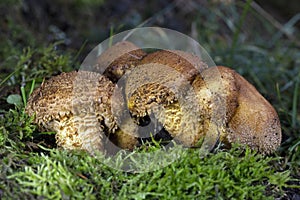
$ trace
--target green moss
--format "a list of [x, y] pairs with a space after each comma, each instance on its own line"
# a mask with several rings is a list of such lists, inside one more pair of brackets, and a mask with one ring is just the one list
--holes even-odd
[[5, 148], [11, 148], [16, 151], [19, 151], [25, 147], [25, 145], [24, 141], [29, 140], [33, 138], [33, 132], [35, 131], [36, 127], [37, 126], [32, 123], [33, 121], [33, 116], [29, 117], [25, 112], [23, 108], [19, 109], [18, 108], [14, 109], [11, 109], [3, 114], [3, 117], [0, 117], [0, 150], [3, 150]]
[[48, 199], [65, 199], [66, 197], [71, 198], [81, 199], [86, 198], [91, 199], [95, 199], [95, 197], [92, 193], [93, 187], [92, 185], [77, 177], [76, 174], [71, 173], [65, 163], [66, 162], [60, 162], [53, 160], [47, 156], [41, 154], [41, 156], [38, 163], [33, 163], [32, 166], [25, 166], [23, 171], [18, 172], [11, 175], [6, 178], [16, 180], [21, 187], [18, 189], [23, 193], [29, 193], [36, 196]]
[[[4, 197], [12, 194], [16, 185], [19, 189], [14, 194], [15, 198], [21, 198], [24, 193], [39, 198], [43, 197], [48, 199], [75, 198], [89, 197], [91, 199], [106, 197], [121, 199], [184, 199], [197, 198], [201, 199], [206, 198], [229, 199], [251, 199], [272, 198], [281, 194], [283, 187], [287, 187], [290, 179], [289, 171], [277, 172], [269, 164], [277, 159], [270, 157], [265, 157], [248, 149], [244, 150], [238, 146], [234, 146], [230, 151], [224, 151], [218, 150], [218, 152], [209, 154], [207, 157], [200, 157], [197, 149], [191, 149], [187, 150], [176, 146], [173, 148], [179, 148], [180, 157], [173, 163], [163, 168], [150, 172], [137, 174], [119, 171], [111, 168], [107, 166], [107, 161], [103, 156], [91, 157], [82, 152], [73, 152], [61, 151], [53, 149], [46, 154], [31, 154], [22, 159], [6, 157], [3, 161], [2, 168], [16, 168], [13, 170], [5, 171], [0, 180], [2, 184], [6, 182], [6, 187], [0, 188], [4, 193]], [[27, 165], [15, 167], [11, 164], [17, 161], [20, 162], [26, 162]], [[145, 160], [149, 166], [154, 168], [157, 163], [152, 160]]]
[[[0, 87], [6, 82], [7, 85], [13, 85], [21, 83], [24, 84], [33, 80], [33, 79], [37, 79], [39, 83], [45, 78], [49, 77], [52, 75], [59, 73], [63, 71], [71, 71], [74, 66], [76, 62], [72, 59], [70, 54], [66, 54], [62, 55], [59, 51], [56, 50], [59, 44], [60, 43], [55, 43], [45, 47], [33, 48], [29, 47], [23, 48], [23, 52], [15, 54], [13, 58], [6, 59], [2, 66], [10, 70], [10, 74], [1, 74], [2, 82], [0, 82]], [[9, 66], [14, 66], [14, 68], [10, 68]]]

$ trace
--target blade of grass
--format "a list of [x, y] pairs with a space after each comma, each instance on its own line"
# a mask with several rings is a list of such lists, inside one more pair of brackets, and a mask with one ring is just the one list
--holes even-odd
[[297, 113], [298, 101], [299, 91], [300, 73], [299, 73], [295, 83], [295, 87], [293, 97], [292, 112], [292, 127], [295, 128], [297, 123]]
[[86, 39], [83, 44], [81, 46], [74, 58], [73, 61], [73, 66], [75, 64], [79, 56], [82, 52], [84, 48], [84, 46], [85, 48], [88, 41]]
[[113, 40], [114, 28], [115, 27], [111, 26], [110, 31], [109, 43], [108, 47], [111, 47], [112, 45]]
[[22, 99], [23, 101], [24, 107], [26, 107], [27, 103], [26, 93], [25, 90], [24, 86], [22, 86], [20, 87]]
[[17, 69], [11, 73], [0, 82], [0, 86], [1, 86], [9, 79], [17, 72], [19, 71], [19, 68]]
[[33, 79], [32, 82], [30, 90], [28, 95], [29, 97], [32, 93], [34, 89], [35, 83], [35, 79]]

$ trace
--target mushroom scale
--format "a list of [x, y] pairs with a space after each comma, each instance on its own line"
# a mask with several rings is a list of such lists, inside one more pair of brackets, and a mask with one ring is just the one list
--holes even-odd
[[75, 71], [67, 73], [63, 73], [48, 80], [42, 83], [42, 85], [31, 94], [25, 111], [30, 115], [35, 115], [35, 123], [37, 123], [41, 130], [48, 131], [53, 131], [57, 132], [56, 136], [57, 144], [65, 149], [84, 149], [92, 153], [96, 151], [96, 150], [103, 151], [103, 139], [104, 131], [113, 132], [115, 131], [117, 127], [113, 116], [111, 112], [111, 107], [110, 98], [114, 88], [114, 84], [102, 75], [97, 73], [85, 71]]

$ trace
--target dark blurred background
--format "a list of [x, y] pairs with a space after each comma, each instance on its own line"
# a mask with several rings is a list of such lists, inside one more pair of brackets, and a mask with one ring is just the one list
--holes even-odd
[[[38, 43], [44, 44], [62, 40], [63, 48], [77, 50], [84, 46], [82, 57], [93, 47], [105, 39], [110, 35], [132, 28], [136, 27], [144, 23], [144, 26], [160, 26], [180, 31], [186, 34], [192, 35], [192, 27], [197, 25], [198, 29], [206, 23], [210, 26], [224, 25], [223, 33], [215, 33], [224, 36], [225, 40], [230, 40], [233, 36], [225, 23], [234, 15], [225, 12], [219, 16], [223, 21], [210, 14], [210, 12], [217, 12], [215, 7], [225, 7], [231, 4], [240, 5], [241, 9], [245, 1], [221, 0], [206, 1], [204, 0], [157, 0], [153, 1], [141, 0], [136, 1], [128, 0], [48, 0], [42, 1], [38, 0], [0, 0], [0, 36], [1, 40], [0, 44], [3, 48], [8, 45], [12, 45], [16, 47], [33, 46]], [[266, 12], [268, 16], [276, 22], [284, 24], [286, 22], [300, 11], [300, 3], [296, 0], [287, 1], [279, 0], [257, 0], [251, 3]], [[1, 59], [5, 59], [5, 49], [1, 48]], [[299, 27], [300, 23], [298, 21], [297, 26]]]

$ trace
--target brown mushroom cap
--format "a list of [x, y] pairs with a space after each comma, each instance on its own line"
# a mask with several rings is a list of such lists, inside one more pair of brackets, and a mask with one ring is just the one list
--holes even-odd
[[173, 69], [177, 71], [185, 77], [188, 81], [192, 82], [196, 75], [200, 72], [207, 68], [207, 65], [198, 58], [198, 57], [188, 53], [177, 50], [161, 50], [149, 54], [142, 59], [143, 60], [139, 63], [140, 65], [147, 64], [158, 64], [168, 66]]
[[126, 93], [128, 101], [128, 106], [133, 116], [138, 118], [148, 116], [153, 114], [174, 139], [187, 146], [194, 146], [204, 134], [202, 128], [203, 114], [198, 105], [192, 83], [199, 74], [201, 68], [202, 72], [207, 66], [196, 56], [179, 51], [162, 50], [149, 54], [143, 58], [138, 67], [131, 71], [126, 78]]
[[[210, 90], [209, 91], [213, 97], [214, 96], [215, 101], [220, 104], [214, 106], [219, 106], [218, 111], [220, 114], [221, 110], [219, 109], [224, 109], [226, 114], [224, 114], [224, 110], [222, 110], [223, 117], [225, 117], [224, 120], [225, 123], [229, 122], [235, 112], [238, 105], [238, 97], [240, 86], [236, 83], [234, 74], [235, 74], [234, 70], [224, 67], [211, 67], [201, 72], [201, 81], [195, 80], [193, 84], [195, 88], [200, 88], [196, 91], [206, 90]], [[224, 108], [220, 107], [220, 106], [224, 106]]]
[[116, 128], [116, 124], [111, 112], [110, 105], [110, 97], [115, 86], [106, 78], [100, 74], [92, 72], [82, 71], [77, 72], [73, 71], [68, 73], [63, 73], [48, 80], [42, 83], [41, 87], [35, 90], [30, 97], [25, 111], [30, 115], [35, 115], [35, 122], [37, 123], [41, 130], [52, 131], [56, 131], [57, 144], [66, 149], [74, 149], [78, 148], [87, 150], [92, 153], [96, 150], [103, 150], [102, 137], [103, 139], [104, 130], [114, 132]]
[[146, 53], [141, 49], [132, 43], [127, 41], [123, 41], [117, 43], [105, 51], [98, 57], [95, 71], [101, 73], [111, 80], [112, 82], [116, 83], [125, 73], [127, 71], [136, 66], [139, 61], [144, 57], [146, 56]]
[[[234, 115], [228, 125], [229, 131], [226, 140], [231, 143], [234, 142], [239, 142], [247, 145], [254, 149], [258, 150], [259, 152], [268, 154], [275, 151], [280, 145], [281, 141], [281, 128], [279, 119], [277, 114], [275, 110], [267, 100], [257, 91], [253, 85], [252, 85], [241, 76], [238, 73], [234, 72], [235, 80], [239, 88], [238, 102], [238, 106]], [[220, 70], [224, 70], [226, 68], [220, 67]]]
[[200, 59], [197, 55], [190, 53], [178, 50], [164, 50], [175, 54], [176, 54], [176, 55], [181, 57], [190, 63], [198, 72], [202, 72], [204, 70], [208, 68], [208, 65]]
[[[216, 138], [216, 132], [219, 132], [221, 141], [228, 143], [237, 142], [248, 145], [253, 149], [256, 149], [263, 153], [271, 153], [280, 145], [281, 137], [281, 130], [279, 120], [276, 112], [272, 106], [265, 100], [253, 86], [233, 70], [226, 67], [213, 67], [202, 70], [201, 74], [197, 73], [188, 61], [171, 52], [165, 51], [159, 51], [146, 56], [141, 63], [148, 66], [148, 71], [142, 69], [140, 74], [146, 74], [145, 77], [155, 77], [152, 82], [143, 77], [139, 83], [146, 83], [133, 92], [133, 89], [129, 89], [129, 108], [134, 116], [144, 116], [153, 113], [163, 125], [166, 130], [174, 137], [182, 143], [188, 145], [195, 145], [199, 139], [205, 135], [209, 137]], [[173, 91], [171, 85], [173, 84], [180, 89], [187, 89], [187, 84], [179, 84], [172, 70], [164, 75], [162, 66], [167, 66], [183, 75], [192, 84], [200, 109], [200, 113], [190, 112], [196, 110], [194, 106], [190, 106], [190, 110], [183, 110], [178, 100], [181, 97]], [[199, 124], [195, 126], [191, 121], [192, 117], [197, 118]], [[132, 85], [137, 84], [136, 79], [134, 79]], [[158, 105], [162, 106], [163, 110], [157, 108]], [[166, 84], [169, 81], [175, 81], [171, 84]], [[196, 132], [191, 129], [198, 129]], [[190, 98], [188, 95], [184, 98]], [[187, 93], [179, 93], [183, 95]], [[127, 85], [130, 88], [131, 84]]]
[[231, 74], [226, 71], [221, 71], [217, 68], [212, 67], [205, 70], [199, 75], [195, 79], [193, 82], [193, 86], [196, 96], [197, 102], [200, 107], [201, 113], [201, 123], [202, 128], [200, 134], [203, 136], [207, 136], [205, 138], [212, 147], [220, 135], [222, 138], [222, 133], [225, 132], [225, 126], [230, 120], [234, 114], [238, 103], [237, 102], [238, 89], [235, 83], [234, 78]]

